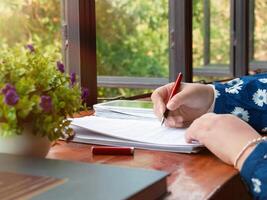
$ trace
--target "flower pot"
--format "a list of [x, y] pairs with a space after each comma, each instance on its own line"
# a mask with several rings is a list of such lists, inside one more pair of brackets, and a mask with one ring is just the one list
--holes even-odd
[[40, 157], [44, 158], [47, 154], [48, 153], [51, 146], [51, 142], [47, 137], [35, 136], [33, 133], [31, 125], [27, 124], [26, 124], [21, 135], [17, 135], [8, 137], [1, 137], [0, 135], [0, 153], [6, 153], [20, 155], [29, 156]]

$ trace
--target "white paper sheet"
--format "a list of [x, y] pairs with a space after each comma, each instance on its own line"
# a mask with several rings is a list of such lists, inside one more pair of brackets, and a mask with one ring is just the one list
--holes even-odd
[[107, 118], [92, 116], [87, 117], [77, 118], [73, 119], [71, 125], [74, 127], [79, 127], [83, 129], [90, 130], [91, 132], [98, 133], [93, 135], [88, 132], [88, 138], [85, 131], [81, 131], [81, 129], [76, 129], [76, 139], [84, 140], [88, 139], [101, 141], [109, 140], [109, 144], [111, 146], [113, 141], [115, 143], [119, 141], [121, 146], [124, 142], [132, 145], [137, 144], [145, 146], [149, 149], [154, 149], [151, 147], [157, 147], [156, 149], [168, 150], [172, 149], [176, 149], [181, 152], [188, 151], [193, 151], [193, 148], [203, 146], [195, 143], [194, 144], [188, 143], [184, 140], [185, 129], [168, 128], [160, 125], [160, 121], [153, 121], [134, 120], [126, 119], [128, 120]]

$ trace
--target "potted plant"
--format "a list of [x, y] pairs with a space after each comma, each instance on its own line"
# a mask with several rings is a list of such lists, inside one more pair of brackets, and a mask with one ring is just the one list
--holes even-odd
[[48, 56], [46, 56], [37, 50], [31, 45], [27, 45], [26, 48], [17, 47], [0, 51], [0, 152], [24, 155], [32, 155], [41, 157], [45, 157], [49, 150], [51, 143], [61, 137], [66, 138], [72, 136], [72, 131], [69, 127], [70, 122], [67, 117], [80, 110], [84, 102], [88, 96], [88, 90], [84, 89], [82, 92], [77, 80], [75, 73], [67, 74], [64, 67], [63, 63], [54, 61]]

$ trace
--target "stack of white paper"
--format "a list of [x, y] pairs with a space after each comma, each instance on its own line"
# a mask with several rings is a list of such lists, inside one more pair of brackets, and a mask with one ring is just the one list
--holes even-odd
[[198, 143], [186, 143], [184, 136], [185, 132], [185, 129], [168, 128], [164, 126], [161, 126], [159, 121], [155, 120], [142, 120], [124, 119], [106, 118], [93, 116], [71, 119], [73, 120], [71, 124], [72, 128], [75, 130], [76, 134], [73, 140], [79, 142], [89, 143], [96, 144], [118, 146], [128, 146], [141, 148], [146, 149], [158, 150], [176, 152], [183, 152], [187, 153], [196, 152], [200, 150], [203, 146]]

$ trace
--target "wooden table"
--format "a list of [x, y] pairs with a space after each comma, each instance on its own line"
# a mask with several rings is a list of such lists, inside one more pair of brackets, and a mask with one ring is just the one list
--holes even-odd
[[93, 156], [90, 151], [91, 145], [85, 144], [60, 142], [51, 149], [47, 157], [53, 159], [57, 159], [78, 161], [90, 163], [98, 163], [150, 169], [163, 170], [171, 173], [167, 180], [169, 194], [163, 199], [172, 200], [176, 200], [180, 199], [184, 200], [217, 199], [243, 199], [241, 200], [251, 199], [242, 182], [238, 173], [234, 168], [223, 163], [209, 152], [207, 151], [203, 151], [197, 154], [181, 154], [165, 152], [144, 150], [136, 150], [134, 156]]

